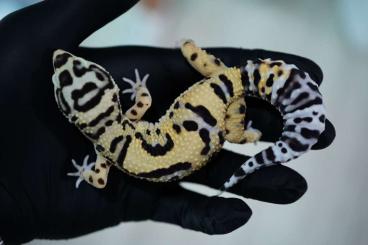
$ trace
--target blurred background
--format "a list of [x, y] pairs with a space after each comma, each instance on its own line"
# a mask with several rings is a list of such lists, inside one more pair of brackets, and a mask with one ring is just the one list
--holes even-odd
[[[298, 201], [290, 205], [274, 205], [246, 199], [248, 204], [253, 210], [253, 215], [248, 224], [228, 235], [212, 236], [186, 230], [170, 225], [151, 222], [127, 223], [79, 238], [66, 241], [33, 241], [27, 245], [50, 244], [60, 245], [99, 244], [173, 244], [179, 245], [196, 244], [268, 244], [324, 244], [343, 245], [347, 244], [364, 245], [368, 243], [368, 194], [367, 190], [368, 170], [366, 153], [367, 149], [368, 112], [367, 108], [368, 75], [368, 0], [308, 0], [303, 1], [287, 0], [185, 0], [144, 0], [124, 15], [98, 31], [86, 40], [82, 45], [96, 47], [116, 45], [135, 44], [174, 47], [184, 38], [192, 38], [201, 46], [228, 46], [250, 48], [259, 48], [292, 53], [310, 58], [320, 65], [324, 72], [324, 82], [321, 88], [327, 109], [328, 117], [335, 125], [337, 132], [337, 137], [333, 145], [322, 151], [314, 151], [289, 164], [304, 176], [309, 184], [309, 191]], [[10, 12], [36, 2], [31, 0], [0, 0], [0, 18]], [[252, 155], [267, 145], [259, 144], [255, 146], [242, 146], [226, 145], [230, 149]], [[202, 187], [186, 185], [198, 191], [212, 194], [215, 192]]]

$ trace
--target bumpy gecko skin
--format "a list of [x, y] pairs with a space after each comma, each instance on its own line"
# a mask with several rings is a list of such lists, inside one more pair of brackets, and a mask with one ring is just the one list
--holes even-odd
[[298, 157], [309, 150], [317, 141], [325, 126], [325, 112], [318, 86], [307, 73], [292, 65], [279, 60], [275, 61], [268, 59], [248, 60], [246, 65], [241, 67], [227, 67], [217, 58], [200, 49], [191, 41], [186, 41], [181, 47], [183, 55], [191, 65], [206, 78], [196, 83], [178, 97], [163, 116], [155, 124], [139, 120], [151, 104], [151, 98], [146, 85], [148, 74], [141, 80], [136, 70], [136, 83], [129, 79], [123, 78], [133, 87], [122, 92], [131, 94], [135, 104], [123, 114], [119, 100], [119, 89], [113, 79], [103, 67], [61, 50], [54, 51], [53, 62], [55, 71], [53, 78], [55, 97], [59, 108], [69, 121], [77, 126], [80, 130], [94, 145], [97, 156], [96, 164], [88, 164], [88, 158], [81, 167], [72, 162], [78, 169], [77, 173], [70, 174], [79, 177], [78, 184], [84, 180], [98, 188], [103, 188], [106, 184], [109, 167], [113, 165], [132, 176], [153, 181], [167, 182], [180, 179], [203, 167], [212, 155], [220, 150], [225, 140], [235, 143], [257, 142], [261, 136], [260, 132], [250, 127], [244, 128], [246, 108], [244, 97], [253, 96], [266, 100], [278, 109], [283, 116], [284, 126], [280, 139], [272, 146], [262, 151], [246, 161], [224, 185], [223, 189], [230, 188], [247, 175], [264, 166], [283, 163]]

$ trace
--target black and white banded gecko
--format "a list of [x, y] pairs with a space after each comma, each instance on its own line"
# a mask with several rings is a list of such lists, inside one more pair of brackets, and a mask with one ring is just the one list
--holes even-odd
[[94, 145], [97, 156], [96, 162], [89, 164], [86, 157], [82, 167], [73, 162], [78, 171], [69, 175], [78, 176], [77, 187], [83, 179], [99, 189], [105, 187], [109, 168], [113, 165], [132, 176], [153, 181], [167, 182], [180, 179], [205, 165], [212, 155], [221, 149], [225, 140], [235, 143], [256, 142], [262, 135], [257, 129], [244, 127], [246, 108], [244, 96], [254, 96], [266, 100], [278, 109], [282, 115], [284, 123], [282, 135], [276, 143], [247, 160], [224, 185], [223, 189], [229, 188], [260, 167], [283, 163], [298, 157], [309, 150], [317, 141], [325, 126], [325, 111], [317, 83], [312, 80], [309, 74], [292, 64], [287, 64], [281, 60], [262, 59], [248, 60], [246, 66], [236, 67], [228, 67], [219, 59], [199, 48], [191, 41], [185, 41], [181, 47], [182, 53], [189, 63], [205, 77], [180, 95], [156, 124], [140, 120], [151, 104], [151, 97], [146, 85], [148, 74], [141, 80], [136, 69], [136, 82], [124, 78], [132, 87], [122, 93], [131, 93], [135, 103], [125, 114], [122, 112], [119, 97], [119, 88], [106, 70], [98, 65], [62, 50], [55, 50], [53, 57], [54, 72], [53, 79], [55, 96], [58, 106], [62, 112]]

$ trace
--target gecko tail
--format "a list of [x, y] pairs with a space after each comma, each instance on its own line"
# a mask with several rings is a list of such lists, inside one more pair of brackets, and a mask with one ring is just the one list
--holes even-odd
[[281, 136], [273, 145], [258, 153], [243, 163], [223, 185], [221, 189], [225, 191], [233, 186], [250, 174], [259, 169], [264, 167], [287, 162], [300, 156], [311, 149], [313, 145], [317, 142], [320, 135], [325, 130], [325, 109], [322, 102], [322, 96], [318, 90], [318, 86], [306, 75], [307, 82], [300, 82], [300, 79], [291, 80], [300, 85], [301, 89], [291, 92], [290, 100], [279, 98], [275, 99], [272, 104], [281, 112], [283, 119], [284, 125]]

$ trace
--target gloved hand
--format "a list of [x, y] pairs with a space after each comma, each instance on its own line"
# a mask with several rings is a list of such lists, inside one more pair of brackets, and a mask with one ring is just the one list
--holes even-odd
[[[93, 147], [76, 128], [66, 120], [58, 110], [53, 94], [52, 73], [52, 51], [61, 48], [102, 65], [112, 74], [122, 91], [128, 86], [120, 77], [134, 77], [134, 68], [138, 68], [141, 72], [150, 74], [148, 85], [153, 98], [153, 104], [143, 119], [153, 121], [160, 117], [179, 94], [202, 77], [186, 63], [178, 49], [168, 49], [130, 46], [98, 49], [78, 48], [79, 43], [96, 30], [132, 7], [138, 1], [105, 0], [48, 0], [16, 12], [8, 16], [0, 22], [0, 131], [0, 233], [6, 244], [25, 242], [37, 238], [59, 239], [76, 237], [126, 221], [151, 220], [175, 224], [190, 229], [210, 234], [221, 234], [230, 232], [247, 222], [252, 212], [243, 201], [234, 198], [208, 197], [181, 188], [177, 183], [163, 184], [150, 183], [132, 178], [114, 168], [110, 173], [106, 189], [99, 190], [84, 183], [79, 189], [74, 189], [75, 180], [65, 174], [72, 171], [71, 157], [81, 162], [85, 154], [93, 155]], [[303, 177], [288, 167], [274, 166], [253, 173], [229, 191], [245, 197], [273, 203], [292, 203], [305, 193], [307, 185]], [[231, 48], [217, 48], [208, 50], [230, 66], [244, 64], [245, 60], [257, 57], [264, 58], [282, 59], [308, 72], [316, 82], [321, 83], [322, 73], [319, 67], [308, 59], [288, 54], [259, 50], [250, 50]], [[223, 150], [204, 168], [184, 180], [218, 188], [248, 157]], [[252, 119], [254, 127], [264, 132], [262, 140], [272, 142], [279, 137], [282, 126], [281, 117], [271, 106], [263, 102], [247, 99], [248, 113], [247, 117]], [[334, 138], [334, 127], [327, 121], [326, 129], [314, 149], [326, 148]], [[128, 95], [121, 98], [123, 109], [127, 109], [132, 103]]]

